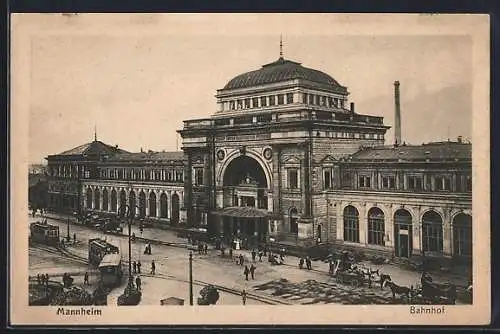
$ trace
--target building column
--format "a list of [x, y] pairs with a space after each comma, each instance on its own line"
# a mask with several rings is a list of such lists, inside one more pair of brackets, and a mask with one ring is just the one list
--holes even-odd
[[337, 236], [337, 240], [343, 240], [344, 238], [343, 230], [344, 232], [343, 225], [344, 225], [343, 218], [343, 214], [342, 210], [343, 204], [341, 201], [338, 201], [336, 207], [337, 207], [336, 214], [338, 218], [337, 221], [336, 229], [338, 230], [336, 232]]
[[[82, 187], [83, 206], [86, 210], [87, 208], [87, 189], [86, 187]], [[51, 194], [51, 204], [53, 204], [53, 197]]]
[[414, 255], [421, 255], [422, 253], [423, 237], [423, 228], [422, 223], [420, 218], [421, 214], [421, 209], [418, 207], [414, 207], [412, 208], [415, 213], [416, 217], [412, 217], [412, 244], [413, 242], [412, 253]]
[[150, 192], [152, 192], [148, 189], [146, 193], [146, 201], [145, 199], [146, 204], [146, 208], [145, 212], [147, 217], [151, 216], [150, 215], [150, 205], [149, 200]]
[[169, 191], [165, 194], [167, 194], [167, 218], [170, 219], [171, 219], [172, 207], [172, 193], [173, 192]]
[[359, 214], [359, 243], [362, 244], [366, 244], [368, 239], [367, 237], [368, 231], [368, 220], [366, 206], [367, 208], [367, 203], [361, 204], [361, 208]]
[[446, 256], [451, 256], [452, 254], [452, 232], [451, 227], [452, 229], [451, 218], [451, 213], [449, 209], [445, 209], [444, 212], [443, 222], [442, 226], [443, 230], [443, 255]]
[[159, 191], [154, 193], [156, 193], [156, 216], [157, 218], [161, 218], [161, 204], [160, 200], [161, 196], [161, 192]]
[[91, 205], [92, 209], [95, 209], [95, 193], [96, 187], [92, 188], [92, 201]]

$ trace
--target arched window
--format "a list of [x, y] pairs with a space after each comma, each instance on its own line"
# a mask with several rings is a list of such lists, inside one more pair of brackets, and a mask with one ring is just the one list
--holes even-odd
[[93, 198], [92, 194], [92, 190], [89, 186], [87, 189], [86, 195], [87, 207], [88, 209], [92, 209]]
[[292, 233], [296, 235], [298, 235], [298, 213], [296, 208], [292, 208], [289, 212], [290, 228], [290, 233]]
[[413, 247], [413, 241], [412, 234], [413, 236], [412, 221], [412, 215], [407, 210], [403, 209], [398, 209], [394, 215], [394, 238], [395, 256], [400, 257], [408, 258], [412, 255]]
[[156, 217], [156, 194], [153, 192], [151, 192], [149, 196], [149, 216], [152, 217]]
[[108, 191], [106, 188], [103, 191], [102, 195], [103, 197], [103, 205], [102, 210], [104, 211], [108, 211], [109, 207], [108, 202], [109, 198]]
[[140, 217], [145, 217], [146, 215], [146, 196], [144, 192], [142, 190], [139, 194], [139, 213]]
[[357, 242], [359, 243], [359, 212], [355, 207], [351, 206], [347, 206], [344, 210], [343, 216], [344, 232], [344, 241]]
[[119, 208], [118, 208], [120, 212], [118, 213], [122, 214], [125, 214], [126, 207], [127, 203], [126, 196], [127, 198], [125, 190], [122, 189], [120, 192], [120, 204]]
[[437, 213], [433, 211], [428, 211], [423, 215], [422, 220], [422, 226], [423, 252], [435, 252], [440, 253], [443, 249], [443, 241], [442, 220], [441, 216]]
[[96, 188], [94, 192], [94, 206], [95, 210], [100, 210], [100, 192], [98, 188]]
[[132, 189], [129, 194], [129, 203], [130, 211], [135, 217], [136, 209], [136, 196], [134, 191]]
[[167, 196], [165, 193], [162, 193], [160, 197], [160, 217], [163, 218], [167, 218], [168, 207]]
[[115, 189], [114, 188], [111, 192], [111, 211], [113, 212], [117, 212], [117, 194]]
[[369, 210], [368, 215], [368, 243], [376, 245], [384, 245], [385, 224], [384, 219], [384, 214], [382, 210], [376, 207], [374, 207]]
[[453, 252], [455, 256], [465, 256], [469, 257], [472, 256], [472, 217], [467, 214], [459, 213], [453, 220]]
[[171, 212], [171, 220], [170, 220], [172, 224], [178, 224], [180, 215], [180, 202], [178, 194], [174, 193], [171, 198], [171, 207], [172, 205]]

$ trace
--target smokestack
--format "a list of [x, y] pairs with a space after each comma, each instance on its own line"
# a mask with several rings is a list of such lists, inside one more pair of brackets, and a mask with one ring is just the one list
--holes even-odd
[[351, 102], [350, 105], [350, 109], [351, 113], [354, 113], [355, 111], [355, 106], [354, 102]]
[[395, 138], [394, 145], [398, 147], [401, 143], [401, 120], [400, 99], [400, 82], [395, 80], [394, 84], [395, 112], [395, 130], [394, 128], [395, 134]]

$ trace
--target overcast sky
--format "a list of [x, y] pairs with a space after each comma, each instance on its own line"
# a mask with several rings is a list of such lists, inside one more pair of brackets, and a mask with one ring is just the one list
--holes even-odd
[[[232, 78], [244, 72], [255, 70], [279, 57], [279, 29], [268, 33], [246, 29], [241, 33], [220, 33], [225, 20], [219, 18], [203, 25], [203, 33], [183, 33], [181, 28], [178, 32], [160, 33], [168, 26], [158, 20], [150, 24], [159, 34], [105, 34], [96, 30], [91, 34], [41, 34], [31, 39], [30, 114], [29, 160], [33, 163], [39, 163], [49, 154], [55, 154], [93, 140], [96, 125], [98, 140], [136, 152], [141, 148], [156, 150], [176, 150], [176, 130], [182, 128], [182, 120], [207, 117], [216, 111], [215, 93]], [[407, 141], [415, 143], [460, 135], [470, 137], [471, 104], [471, 38], [455, 36], [418, 36], [402, 34], [398, 36], [376, 35], [329, 35], [326, 28], [324, 33], [298, 34], [283, 28], [284, 58], [300, 62], [305, 66], [326, 72], [350, 90], [350, 100], [360, 106], [355, 112], [383, 116], [386, 124], [393, 126], [393, 81], [401, 81], [403, 137], [407, 128], [420, 129], [409, 133]], [[457, 108], [455, 116], [443, 115], [450, 123], [428, 128], [429, 121], [439, 116], [440, 108], [427, 107], [419, 112], [419, 117], [405, 117], [405, 103], [415, 105], [415, 100], [447, 89], [452, 92], [455, 87], [466, 87], [463, 108]], [[63, 32], [69, 20], [74, 20], [73, 26], [86, 25], [84, 14], [76, 18], [57, 18]], [[443, 105], [453, 105], [456, 95], [443, 93]], [[453, 122], [462, 119], [465, 126], [455, 127]], [[252, 20], [243, 20], [242, 25], [251, 26]], [[387, 137], [390, 145], [393, 136], [390, 129]]]

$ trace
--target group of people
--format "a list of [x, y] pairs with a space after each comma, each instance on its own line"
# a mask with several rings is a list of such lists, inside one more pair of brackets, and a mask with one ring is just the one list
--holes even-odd
[[308, 256], [306, 256], [305, 260], [304, 257], [301, 257], [299, 261], [299, 268], [302, 269], [304, 265], [304, 261], [306, 265], [306, 269], [311, 270], [312, 270], [312, 262], [310, 257]]
[[249, 281], [248, 280], [249, 273], [250, 275], [251, 273], [251, 278], [254, 279], [255, 279], [255, 273], [256, 267], [252, 264], [249, 269], [247, 265], [246, 264], [244, 270], [245, 280]]
[[37, 274], [37, 284], [42, 285], [48, 285], [49, 279], [49, 275], [47, 274]]
[[146, 255], [150, 255], [152, 254], [151, 249], [151, 245], [152, 244], [148, 243], [145, 248], [144, 253]]
[[[141, 274], [141, 267], [142, 265], [140, 260], [136, 261], [133, 261], [132, 264], [132, 270], [133, 274]], [[150, 273], [154, 275], [156, 271], [156, 265], [154, 260], [152, 260], [151, 263], [151, 271]]]
[[203, 255], [201, 254], [207, 255], [208, 253], [208, 244], [206, 243], [198, 242], [198, 254]]

